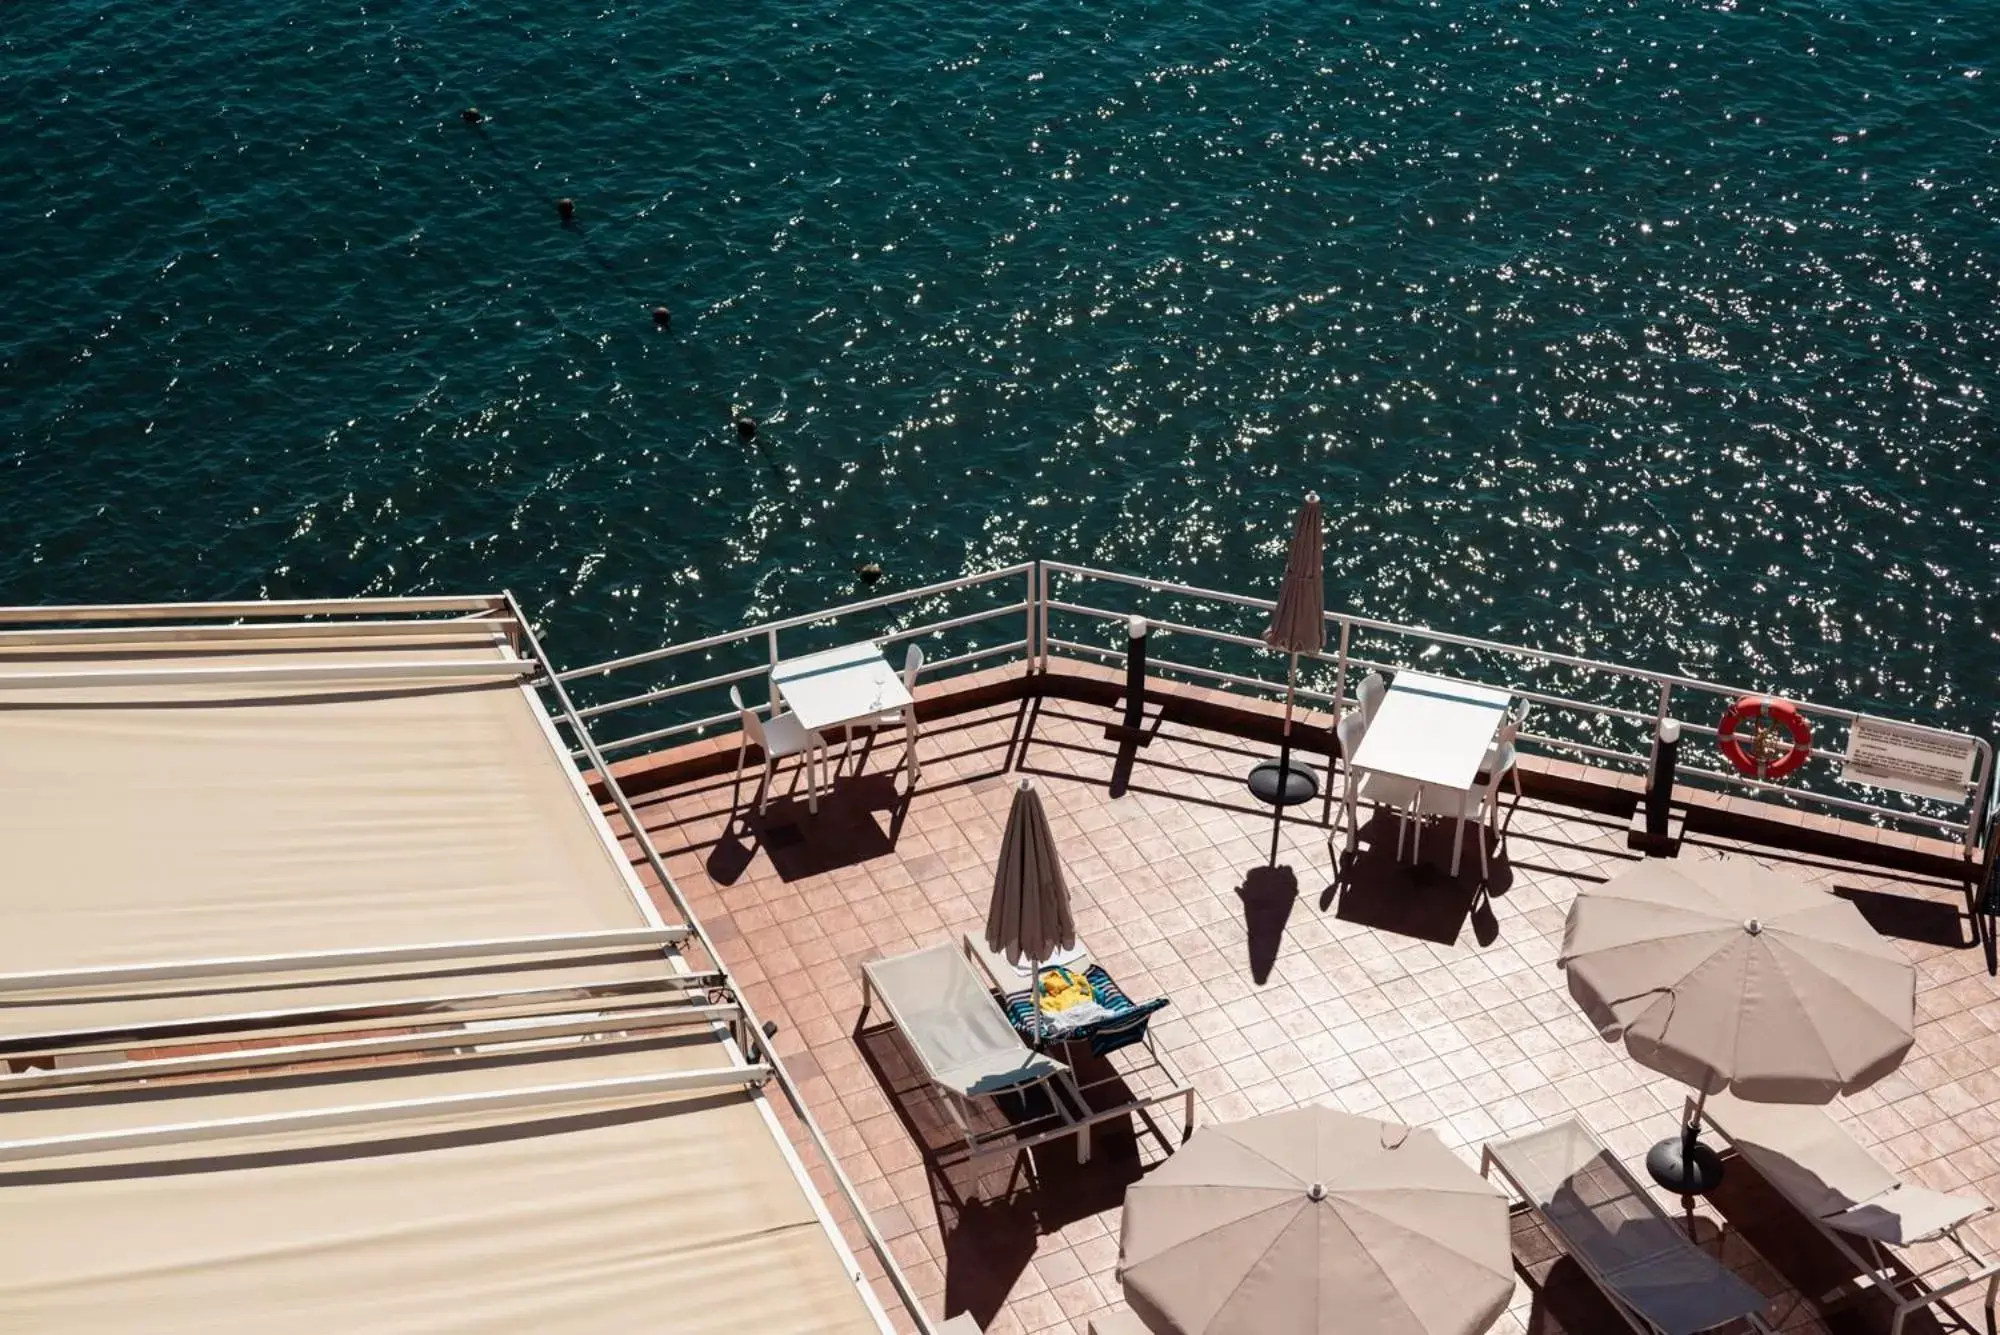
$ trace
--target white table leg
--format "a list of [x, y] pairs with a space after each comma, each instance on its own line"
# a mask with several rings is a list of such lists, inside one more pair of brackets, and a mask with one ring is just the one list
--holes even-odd
[[1461, 798], [1459, 812], [1455, 824], [1455, 837], [1454, 846], [1450, 869], [1450, 874], [1454, 879], [1459, 875], [1462, 852], [1462, 846], [1464, 826], [1463, 802]]

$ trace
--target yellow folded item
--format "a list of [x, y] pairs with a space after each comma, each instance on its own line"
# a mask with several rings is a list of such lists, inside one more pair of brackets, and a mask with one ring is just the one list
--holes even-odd
[[1074, 1006], [1095, 1000], [1094, 992], [1086, 979], [1067, 970], [1058, 968], [1046, 971], [1041, 976], [1040, 1011], [1044, 1014], [1058, 1014]]

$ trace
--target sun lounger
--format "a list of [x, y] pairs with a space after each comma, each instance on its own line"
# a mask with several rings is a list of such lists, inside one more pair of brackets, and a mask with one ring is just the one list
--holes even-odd
[[[1047, 1085], [1055, 1116], [1068, 1126], [1076, 1121], [1062, 1095], [1071, 1078], [1068, 1065], [1025, 1044], [994, 1001], [984, 981], [956, 947], [947, 941], [912, 953], [864, 962], [864, 1018], [877, 997], [919, 1060], [931, 1082], [945, 1095], [944, 1102], [964, 1136], [969, 1153], [979, 1153], [988, 1141], [1018, 1136], [1019, 1127], [983, 1136], [972, 1129], [969, 1112], [974, 1101], [1024, 1093]], [[1088, 1158], [1088, 1137], [1079, 1137], [1079, 1161]]]
[[1131, 1312], [1123, 1310], [1109, 1310], [1093, 1314], [1086, 1323], [1089, 1335], [1151, 1335], [1149, 1329]]
[[1761, 1315], [1765, 1298], [1690, 1241], [1684, 1231], [1581, 1123], [1572, 1120], [1510, 1140], [1485, 1145], [1481, 1173], [1489, 1177], [1495, 1168], [1529, 1208], [1557, 1237], [1635, 1331], [1664, 1335], [1692, 1335], [1741, 1318], [1769, 1335]]
[[[1996, 1290], [2000, 1290], [2000, 1264], [1985, 1257], [1962, 1236], [1965, 1225], [1992, 1212], [1989, 1202], [1971, 1195], [1949, 1195], [1906, 1183], [1885, 1169], [1821, 1107], [1748, 1102], [1723, 1094], [1709, 1096], [1702, 1108], [1702, 1118], [1802, 1214], [1870, 1281], [1884, 1290], [1896, 1305], [1891, 1335], [1899, 1335], [1908, 1313], [1936, 1304], [1964, 1323], [1945, 1300], [1954, 1294], [1984, 1282], [1988, 1330], [1993, 1329]], [[1944, 1243], [1946, 1259], [1924, 1270], [1898, 1262], [1896, 1247], [1934, 1240]]]

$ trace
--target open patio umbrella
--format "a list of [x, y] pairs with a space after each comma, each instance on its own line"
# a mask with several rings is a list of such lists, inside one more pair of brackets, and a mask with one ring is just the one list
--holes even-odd
[[1865, 1087], [1895, 1069], [1914, 1042], [1915, 968], [1845, 900], [1748, 861], [1724, 858], [1676, 863], [1651, 859], [1603, 885], [1579, 892], [1568, 915], [1562, 955], [1570, 992], [1607, 1039], [1620, 1040], [1638, 1063], [1687, 1083], [1697, 1091], [1697, 1104], [1681, 1135], [1657, 1144], [1647, 1162], [1657, 1182], [1682, 1194], [1705, 1193], [1720, 1179], [1719, 1159], [1697, 1139], [1701, 1099], [1724, 1089], [1750, 1101], [1818, 1104]]
[[1172, 1157], [1126, 1191], [1119, 1271], [1128, 1304], [1159, 1335], [1478, 1335], [1505, 1313], [1514, 1289], [1507, 1201], [1428, 1131], [1391, 1125], [1316, 1105], [1202, 1129]]
[[1264, 635], [1266, 645], [1290, 655], [1280, 756], [1275, 764], [1266, 761], [1253, 769], [1249, 781], [1252, 792], [1275, 807], [1270, 862], [1275, 864], [1283, 808], [1310, 799], [1318, 790], [1318, 777], [1308, 766], [1292, 764], [1290, 754], [1298, 661], [1301, 654], [1318, 654], [1325, 640], [1323, 580], [1324, 553], [1320, 502], [1316, 493], [1308, 493], [1295, 521], [1285, 572], [1270, 624]]
[[1067, 888], [1054, 840], [1039, 794], [1029, 779], [1022, 778], [1016, 790], [1003, 838], [985, 936], [987, 947], [1017, 965], [1025, 961], [1031, 965], [1038, 1027], [1041, 966], [1077, 943]]

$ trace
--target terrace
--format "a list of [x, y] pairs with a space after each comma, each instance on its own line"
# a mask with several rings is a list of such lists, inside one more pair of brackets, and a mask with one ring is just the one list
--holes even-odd
[[[1503, 647], [1342, 619], [1298, 744], [1326, 752], [1329, 706], [1347, 699], [1350, 670], [1399, 661], [1393, 649], [1362, 655], [1362, 631], [1449, 647], [1458, 671], [1504, 677], [1545, 708], [1523, 763], [1526, 797], [1506, 793], [1491, 875], [1448, 875], [1448, 839], [1431, 836], [1419, 867], [1397, 862], [1393, 816], [1366, 817], [1351, 863], [1329, 852], [1327, 803], [1293, 808], [1267, 867], [1272, 813], [1248, 797], [1241, 776], [1274, 745], [1277, 710], [1247, 657], [1152, 665], [1141, 737], [1122, 734], [1120, 652], [1063, 636], [1059, 616], [1121, 625], [1131, 611], [1052, 595], [1049, 579], [1080, 568], [1035, 566], [984, 577], [988, 588], [1025, 575], [1027, 597], [965, 611], [942, 600], [982, 584], [967, 581], [561, 675], [573, 691], [642, 668], [660, 685], [579, 712], [652, 711], [609, 743], [623, 797], [755, 1013], [779, 1025], [774, 1045], [820, 1134], [784, 1115], [823, 1194], [838, 1195], [832, 1168], [810, 1151], [817, 1138], [831, 1151], [930, 1320], [967, 1312], [988, 1332], [1084, 1332], [1088, 1317], [1121, 1305], [1115, 1270], [1123, 1189], [1169, 1152], [1180, 1130], [1176, 1104], [1099, 1126], [1090, 1164], [1078, 1165], [1068, 1137], [972, 1160], [901, 1040], [878, 1012], [862, 1025], [861, 964], [983, 928], [1014, 774], [1038, 779], [1064, 857], [1079, 935], [1131, 995], [1173, 998], [1153, 1028], [1163, 1067], [1109, 1059], [1134, 1095], [1192, 1084], [1197, 1126], [1313, 1102], [1429, 1128], [1475, 1164], [1482, 1141], [1576, 1116], [1631, 1165], [1676, 1124], [1686, 1091], [1601, 1041], [1570, 999], [1556, 962], [1565, 914], [1577, 891], [1634, 863], [1627, 825], [1650, 756], [1631, 741], [1702, 685], [1523, 651], [1496, 671]], [[1987, 773], [1982, 769], [1962, 809], [1695, 773], [1678, 792], [1684, 858], [1739, 857], [1782, 867], [1851, 900], [1918, 968], [1918, 1041], [1901, 1070], [1832, 1110], [1883, 1165], [1927, 1187], [2000, 1199], [2000, 998], [1969, 897]], [[688, 681], [679, 653], [712, 662], [742, 648], [777, 661], [779, 633], [824, 644], [844, 617], [891, 622], [882, 639], [946, 646], [918, 698], [923, 775], [912, 793], [896, 773], [897, 736], [858, 736], [812, 812], [786, 768], [767, 812], [755, 811], [756, 764], [738, 780], [733, 714], [664, 720], [660, 708], [767, 672], [758, 664]], [[1689, 1225], [1701, 1243], [1770, 1299], [1765, 1319], [1779, 1331], [1888, 1330], [1888, 1307], [1746, 1165], [1694, 1209]], [[1553, 1240], [1516, 1215], [1516, 1298], [1499, 1331], [1577, 1334], [1619, 1327], [1619, 1319]], [[1250, 636], [1208, 620], [1215, 644], [1252, 654]], [[886, 1278], [850, 1214], [850, 1241], [877, 1283]], [[615, 800], [606, 809], [641, 869], [646, 861]], [[1199, 637], [1183, 590], [1170, 627]], [[1612, 681], [1597, 698], [1577, 698], [1592, 672]], [[2000, 1224], [1975, 1228], [1987, 1250], [2000, 1250]], [[1208, 596], [1254, 616], [1256, 600]]]

